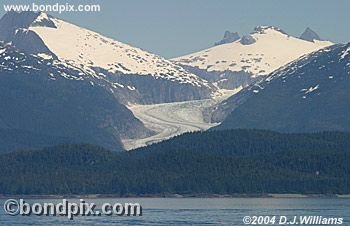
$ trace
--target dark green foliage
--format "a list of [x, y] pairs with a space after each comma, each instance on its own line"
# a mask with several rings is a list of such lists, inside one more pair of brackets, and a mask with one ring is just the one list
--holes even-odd
[[325, 194], [350, 193], [350, 133], [327, 132], [314, 134], [282, 134], [268, 131], [248, 130], [232, 130], [197, 133], [192, 133], [177, 137], [171, 140], [127, 153], [121, 153], [111, 152], [95, 146], [85, 145], [70, 145], [53, 147], [38, 151], [24, 151], [1, 155], [0, 178], [0, 194], [108, 194], [123, 195], [165, 194], [169, 193], [188, 194], [283, 193], [320, 193]]

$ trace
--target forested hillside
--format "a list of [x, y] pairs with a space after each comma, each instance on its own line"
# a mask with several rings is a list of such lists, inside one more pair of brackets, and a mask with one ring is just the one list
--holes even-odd
[[350, 133], [327, 132], [314, 134], [282, 134], [268, 131], [248, 130], [230, 130], [187, 134], [162, 143], [130, 152], [116, 153], [95, 146], [87, 145], [71, 145], [59, 146], [33, 151], [22, 151], [0, 155], [0, 194], [111, 194], [123, 196], [133, 195], [192, 194], [228, 194], [247, 193], [251, 194], [274, 193], [316, 193], [325, 194], [350, 193]]

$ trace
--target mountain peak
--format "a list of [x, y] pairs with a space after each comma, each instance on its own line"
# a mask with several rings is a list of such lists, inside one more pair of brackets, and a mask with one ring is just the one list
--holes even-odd
[[43, 12], [23, 11], [24, 12], [9, 11], [1, 18], [0, 22], [0, 26], [2, 29], [6, 29], [8, 31], [12, 30], [13, 31], [17, 29], [26, 29], [30, 27], [31, 26], [39, 26], [56, 27], [53, 21], [53, 17]]
[[217, 42], [214, 44], [215, 46], [224, 44], [231, 43], [239, 39], [240, 37], [238, 33], [236, 32], [231, 32], [227, 30], [228, 31], [225, 31], [223, 39], [218, 42]]
[[[26, 28], [30, 26], [33, 22], [39, 15], [39, 13], [31, 12], [32, 11], [24, 12], [8, 11], [0, 20], [0, 26], [2, 30], [11, 31], [15, 30], [19, 28]], [[3, 35], [5, 34], [0, 34]]]
[[[245, 85], [245, 81], [251, 82], [260, 76], [264, 76], [286, 64], [304, 55], [333, 44], [332, 42], [327, 41], [311, 42], [305, 41], [287, 34], [279, 28], [272, 26], [260, 26], [255, 28], [253, 32], [240, 38], [240, 39], [232, 43], [224, 45], [212, 47], [204, 50], [174, 59], [175, 62], [188, 68], [194, 68], [193, 71], [197, 73], [198, 69], [205, 70], [204, 78], [208, 78], [209, 73], [213, 74], [213, 78], [218, 78], [219, 84], [228, 84], [231, 80], [231, 84], [240, 84], [237, 86], [230, 86], [235, 88], [242, 84]], [[235, 76], [229, 76], [234, 73], [240, 76], [244, 73], [250, 80], [246, 79], [238, 81]], [[225, 72], [228, 77], [216, 76], [218, 72]], [[225, 85], [221, 85], [221, 87], [229, 87]], [[235, 81], [231, 77], [236, 79]]]
[[54, 19], [53, 17], [43, 12], [40, 12], [36, 18], [31, 25], [32, 26], [40, 26], [44, 27], [57, 28], [53, 19]]
[[8, 11], [0, 20], [0, 40], [6, 43], [10, 43], [20, 49], [28, 53], [33, 54], [44, 53], [53, 56], [53, 55], [41, 39], [35, 32], [31, 31], [31, 28], [40, 26], [44, 27], [55, 27], [55, 24], [51, 17], [46, 14], [47, 13], [28, 11], [19, 12], [13, 11]]
[[253, 32], [251, 33], [254, 34], [264, 34], [268, 32], [269, 31], [276, 31], [286, 35], [289, 35], [281, 29], [277, 27], [273, 26], [258, 26], [256, 27], [255, 27]]
[[300, 39], [302, 39], [306, 41], [310, 41], [313, 42], [315, 40], [321, 40], [318, 34], [310, 28], [308, 26], [302, 34], [301, 33]]

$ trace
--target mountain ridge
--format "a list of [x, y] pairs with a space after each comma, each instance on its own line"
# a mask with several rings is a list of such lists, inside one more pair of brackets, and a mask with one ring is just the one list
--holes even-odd
[[[110, 93], [102, 87], [97, 86], [76, 68], [60, 64], [52, 59], [46, 59], [20, 51], [12, 46], [0, 42], [0, 95], [1, 99], [0, 106], [0, 133], [2, 138], [0, 144], [0, 152], [13, 150], [21, 148], [39, 148], [49, 145], [76, 142], [91, 142], [113, 150], [122, 151], [121, 139], [127, 137], [137, 137], [150, 133], [135, 116]], [[124, 124], [123, 120], [129, 122]]]
[[[91, 76], [97, 83], [109, 90], [113, 90], [114, 94], [119, 100], [125, 104], [130, 103], [157, 103], [178, 101], [207, 98], [217, 89], [214, 86], [193, 74], [188, 72], [181, 67], [161, 57], [145, 51], [106, 37], [97, 33], [48, 15], [43, 12], [24, 12], [20, 13], [14, 12], [8, 12], [0, 21], [0, 39], [15, 46], [20, 49], [31, 54], [35, 54], [44, 58], [52, 58], [58, 60], [63, 63], [79, 68], [84, 73]], [[159, 89], [169, 89], [169, 95], [160, 95], [155, 92]], [[146, 85], [149, 89], [144, 89]]]
[[217, 129], [246, 128], [268, 129], [283, 132], [314, 132], [327, 130], [346, 131], [350, 131], [350, 121], [347, 113], [350, 109], [348, 107], [349, 96], [347, 91], [350, 83], [349, 77], [350, 73], [350, 43], [346, 44], [339, 44], [328, 47], [302, 57], [280, 68], [269, 75], [262, 81], [244, 89], [235, 96], [231, 97], [219, 106], [218, 110], [213, 114], [213, 120], [218, 120], [227, 117]]

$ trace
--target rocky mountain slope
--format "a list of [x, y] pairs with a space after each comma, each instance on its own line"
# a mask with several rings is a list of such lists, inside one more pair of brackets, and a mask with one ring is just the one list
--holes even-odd
[[0, 152], [29, 148], [39, 148], [49, 145], [64, 143], [88, 143], [97, 144], [112, 150], [122, 150], [121, 139], [141, 136], [149, 133], [142, 123], [134, 117], [131, 111], [117, 101], [113, 94], [102, 87], [94, 84], [82, 71], [74, 67], [65, 65], [53, 59], [45, 59], [22, 52], [7, 44], [0, 43], [0, 137]]
[[290, 63], [269, 75], [265, 80], [255, 85], [250, 86], [220, 105], [214, 116], [214, 120], [221, 120], [228, 112], [229, 115], [217, 129], [244, 128], [251, 128], [268, 129], [285, 132], [309, 132], [329, 130], [346, 131], [350, 131], [350, 119], [349, 115], [350, 107], [349, 103], [350, 99], [349, 86], [350, 88], [350, 43], [345, 45], [343, 44], [334, 45], [310, 54]]

